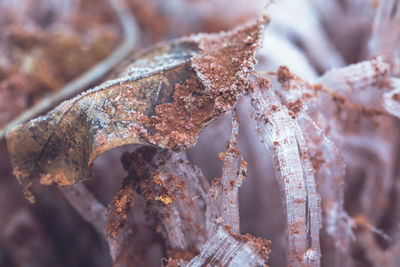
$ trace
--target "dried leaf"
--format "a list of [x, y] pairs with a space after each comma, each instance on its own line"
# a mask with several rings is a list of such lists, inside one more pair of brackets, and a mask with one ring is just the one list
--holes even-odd
[[42, 184], [56, 183], [60, 185], [68, 185], [92, 178], [91, 166], [95, 158], [106, 151], [116, 147], [128, 144], [150, 144], [176, 150], [188, 147], [194, 144], [201, 129], [214, 119], [224, 114], [231, 108], [247, 85], [247, 77], [255, 62], [254, 54], [259, 45], [264, 19], [256, 23], [225, 33], [207, 35], [202, 34], [159, 45], [140, 56], [116, 79], [110, 80], [68, 101], [62, 103], [48, 114], [16, 127], [7, 134], [8, 149], [16, 177], [24, 188], [25, 194], [30, 201], [35, 200], [28, 190], [34, 178], [39, 177]]

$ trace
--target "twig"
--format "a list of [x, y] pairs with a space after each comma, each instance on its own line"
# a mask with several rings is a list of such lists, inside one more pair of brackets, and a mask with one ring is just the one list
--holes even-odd
[[79, 183], [64, 187], [59, 187], [59, 189], [63, 194], [68, 201], [79, 214], [82, 218], [94, 226], [99, 233], [105, 237], [106, 237], [106, 225], [107, 221], [106, 214], [106, 207], [100, 203], [86, 187], [83, 183]]
[[123, 33], [125, 38], [124, 42], [108, 57], [100, 62], [77, 78], [66, 85], [56, 93], [44, 98], [37, 104], [27, 110], [18, 117], [0, 129], [0, 139], [2, 139], [8, 131], [17, 125], [39, 115], [51, 107], [59, 103], [63, 100], [71, 97], [101, 78], [128, 55], [136, 44], [138, 39], [139, 32], [138, 27], [124, 0], [107, 0], [109, 1], [119, 20], [123, 29]]

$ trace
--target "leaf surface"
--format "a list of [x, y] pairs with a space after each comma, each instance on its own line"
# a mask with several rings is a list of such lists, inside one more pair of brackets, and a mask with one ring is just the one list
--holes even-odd
[[136, 58], [134, 62], [112, 79], [70, 100], [64, 102], [45, 115], [18, 126], [7, 133], [8, 150], [15, 174], [29, 200], [34, 200], [28, 189], [34, 179], [39, 178], [42, 184], [68, 185], [92, 178], [91, 166], [95, 158], [101, 154], [118, 146], [129, 144], [148, 144], [175, 150], [185, 149], [195, 144], [198, 134], [208, 123], [226, 113], [235, 103], [247, 85], [247, 77], [255, 63], [254, 54], [259, 46], [264, 20], [230, 31], [217, 34], [201, 34], [158, 45]]

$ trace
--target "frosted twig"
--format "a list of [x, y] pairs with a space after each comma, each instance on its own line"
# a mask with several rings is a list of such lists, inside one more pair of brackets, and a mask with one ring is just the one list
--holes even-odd
[[288, 110], [278, 102], [267, 80], [259, 77], [253, 76], [255, 81], [252, 96], [252, 104], [257, 128], [268, 150], [274, 155], [276, 168], [278, 177], [286, 204], [287, 216], [287, 226], [288, 248], [289, 264], [293, 266], [302, 266], [305, 262], [311, 266], [319, 266], [320, 258], [319, 232], [321, 224], [320, 197], [316, 190], [316, 186], [313, 173], [314, 172], [309, 159], [307, 149], [302, 131], [297, 123], [289, 114]]
[[[257, 246], [261, 250], [269, 248], [260, 246], [256, 241], [252, 240], [238, 240], [221, 227], [210, 237], [210, 238], [203, 247], [199, 255], [191, 259], [188, 264], [181, 263], [180, 266], [192, 267], [209, 266], [250, 266], [248, 267], [264, 266], [267, 259], [266, 255], [262, 256], [260, 252], [256, 250]], [[268, 250], [263, 252], [268, 254]]]
[[308, 154], [312, 163], [316, 178], [319, 184], [319, 191], [321, 195], [325, 221], [327, 229], [326, 230], [335, 242], [335, 246], [340, 250], [344, 257], [340, 258], [346, 260], [350, 259], [349, 250], [350, 241], [355, 239], [352, 229], [352, 221], [345, 211], [343, 206], [344, 200], [344, 191], [345, 163], [341, 152], [332, 141], [328, 139], [324, 132], [320, 127], [310, 116], [326, 121], [325, 117], [320, 110], [313, 107], [320, 100], [315, 93], [313, 86], [291, 73], [287, 67], [281, 66], [277, 72], [278, 80], [282, 87], [279, 91], [280, 98], [287, 108], [292, 110], [294, 118], [301, 128], [304, 134], [308, 149]]
[[101, 78], [126, 57], [132, 50], [138, 40], [139, 32], [138, 27], [124, 0], [109, 0], [110, 4], [115, 12], [122, 26], [125, 39], [123, 43], [109, 56], [84, 73], [80, 76], [63, 87], [58, 92], [43, 99], [37, 104], [24, 112], [18, 117], [0, 129], [0, 139], [4, 137], [7, 131], [19, 124], [39, 115], [51, 107], [57, 104], [63, 100], [71, 97]]
[[238, 166], [240, 153], [237, 147], [237, 141], [239, 129], [239, 119], [236, 111], [234, 109], [232, 121], [232, 131], [230, 139], [227, 144], [227, 148], [224, 157], [224, 164], [222, 170], [222, 176], [221, 180], [222, 190], [222, 210], [221, 208], [223, 222], [227, 225], [229, 225], [234, 233], [239, 233], [239, 215], [238, 190], [242, 183], [242, 180], [245, 174], [247, 164], [243, 160], [241, 165], [238, 170]]
[[366, 88], [369, 86], [374, 85], [376, 86], [382, 84], [389, 73], [389, 65], [383, 61], [382, 57], [375, 57], [375, 58], [355, 64], [340, 68], [331, 70], [327, 72], [317, 80], [317, 83], [320, 83], [324, 86], [338, 93], [343, 94], [347, 94], [353, 91], [353, 90], [358, 91]]

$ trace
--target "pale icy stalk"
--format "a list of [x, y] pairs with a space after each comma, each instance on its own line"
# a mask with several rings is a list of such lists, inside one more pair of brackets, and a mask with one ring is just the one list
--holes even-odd
[[297, 122], [290, 116], [288, 111], [277, 99], [266, 80], [256, 77], [256, 80], [252, 95], [252, 104], [254, 112], [256, 125], [261, 136], [267, 148], [273, 154], [278, 177], [285, 200], [287, 213], [287, 228], [289, 265], [294, 266], [304, 266], [305, 263], [311, 266], [320, 266], [320, 255], [319, 232], [321, 225], [321, 220], [320, 197], [316, 190], [316, 186], [312, 166], [309, 159], [303, 134]]
[[239, 159], [240, 153], [237, 148], [237, 139], [239, 132], [239, 121], [236, 111], [234, 116], [232, 119], [232, 131], [230, 139], [227, 145], [227, 149], [225, 153], [224, 164], [222, 170], [222, 176], [221, 180], [222, 188], [222, 218], [224, 223], [229, 226], [234, 233], [239, 233], [239, 211], [238, 194], [238, 190], [242, 183], [243, 175], [246, 168], [246, 164], [242, 164], [238, 170]]
[[225, 230], [222, 228], [218, 228], [217, 232], [209, 239], [202, 249], [199, 255], [195, 257], [187, 264], [181, 264], [181, 266], [191, 267], [212, 266], [229, 266], [233, 267], [238, 266], [264, 266], [264, 260], [255, 249], [253, 245], [254, 241], [248, 241], [246, 242], [237, 240]]
[[366, 88], [373, 85], [378, 85], [383, 82], [385, 78], [389, 72], [389, 65], [383, 61], [382, 57], [375, 57], [373, 59], [346, 66], [341, 68], [331, 70], [327, 72], [317, 80], [317, 83], [320, 83], [327, 88], [340, 94], [346, 94], [352, 92], [353, 90], [358, 91]]

